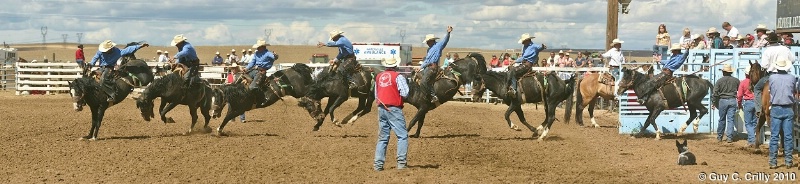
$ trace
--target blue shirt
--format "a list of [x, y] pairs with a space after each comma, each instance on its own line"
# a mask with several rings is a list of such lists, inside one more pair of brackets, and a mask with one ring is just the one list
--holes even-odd
[[796, 85], [796, 79], [793, 75], [789, 74], [780, 74], [776, 73], [769, 76], [769, 81], [770, 93], [771, 97], [770, 101], [772, 105], [791, 105], [794, 103], [794, 99], [793, 95], [796, 91], [795, 83]]
[[684, 59], [688, 56], [688, 52], [675, 56], [674, 54], [669, 60], [662, 60], [661, 63], [663, 66], [673, 72], [677, 70], [681, 67], [684, 62]]
[[[400, 96], [405, 99], [408, 96], [409, 90], [406, 78], [402, 74], [398, 74], [395, 80], [399, 93]], [[379, 91], [375, 90], [375, 96], [379, 95], [376, 93]], [[376, 83], [374, 87], [377, 88], [377, 83]]]
[[124, 49], [120, 49], [116, 47], [111, 48], [108, 52], [104, 52], [98, 51], [92, 59], [90, 63], [90, 65], [94, 66], [96, 62], [100, 61], [99, 62], [99, 66], [107, 66], [112, 67], [116, 65], [118, 60], [122, 57], [122, 55], [132, 54], [136, 52], [136, 51], [142, 47], [139, 45], [135, 45], [135, 46], [131, 46]]
[[218, 56], [215, 56], [212, 62], [212, 63], [217, 64], [221, 64], [223, 62], [223, 58], [221, 56], [217, 55]]
[[193, 46], [188, 42], [184, 42], [183, 46], [179, 48], [178, 49], [179, 52], [173, 57], [177, 58], [179, 63], [190, 61], [199, 60], [199, 59], [195, 50]]
[[276, 59], [274, 54], [270, 51], [265, 49], [265, 50], [255, 52], [252, 57], [253, 57], [246, 68], [248, 70], [255, 66], [262, 68], [267, 70], [271, 68], [273, 64]]
[[345, 59], [344, 58], [344, 57], [349, 55], [354, 54], [353, 47], [352, 43], [345, 37], [344, 36], [340, 36], [340, 38], [336, 41], [331, 41], [327, 43], [326, 44], [327, 47], [338, 47], [339, 53], [336, 57], [336, 59], [341, 60]]
[[427, 54], [422, 65], [421, 64], [421, 68], [426, 68], [428, 64], [429, 65], [433, 63], [438, 63], [439, 60], [442, 54], [443, 49], [444, 49], [449, 41], [449, 37], [450, 33], [447, 33], [442, 40], [442, 41], [434, 43], [427, 51]]
[[524, 61], [527, 61], [531, 63], [536, 63], [538, 60], [538, 54], [543, 48], [541, 44], [536, 44], [532, 42], [529, 44], [524, 46], [523, 48], [523, 52], [521, 57], [516, 59], [515, 63], [520, 63]]

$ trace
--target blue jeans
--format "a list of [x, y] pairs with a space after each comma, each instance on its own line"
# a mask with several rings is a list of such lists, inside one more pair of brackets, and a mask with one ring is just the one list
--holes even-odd
[[770, 166], [776, 166], [777, 162], [776, 158], [778, 153], [778, 142], [780, 138], [779, 133], [781, 131], [783, 131], [784, 135], [783, 141], [784, 145], [785, 163], [787, 164], [792, 163], [792, 157], [794, 144], [793, 143], [793, 137], [792, 133], [793, 129], [793, 119], [794, 113], [792, 107], [789, 105], [781, 106], [777, 105], [773, 105], [770, 112], [771, 120], [771, 134], [769, 146], [769, 162]]
[[618, 67], [611, 67], [610, 72], [612, 75], [613, 76], [618, 80], [622, 79], [620, 77], [620, 68]]
[[757, 118], [755, 114], [755, 102], [752, 100], [743, 100], [742, 104], [743, 108], [744, 117], [745, 125], [748, 135], [747, 138], [748, 145], [754, 145], [756, 140], [755, 134], [756, 130], [755, 129]]
[[658, 45], [654, 45], [653, 47], [653, 51], [657, 53], [662, 55], [662, 60], [667, 60], [667, 57], [663, 57], [663, 56], [667, 56], [668, 46]]
[[76, 59], [76, 63], [78, 64], [80, 68], [84, 68], [85, 64], [83, 59]]
[[717, 140], [723, 140], [723, 131], [726, 136], [728, 141], [733, 141], [734, 116], [737, 108], [737, 103], [735, 98], [727, 98], [723, 99], [720, 99], [718, 108], [719, 116], [719, 121], [717, 131]]
[[378, 123], [379, 127], [378, 136], [378, 140], [376, 146], [374, 165], [374, 169], [379, 170], [383, 170], [384, 161], [390, 134], [390, 129], [394, 131], [398, 139], [397, 148], [397, 156], [398, 168], [405, 168], [406, 164], [407, 151], [408, 147], [408, 134], [405, 126], [406, 122], [401, 108], [395, 107], [388, 107], [388, 110], [382, 107], [378, 107], [379, 113], [379, 119]]
[[[241, 121], [244, 122], [245, 120], [245, 113], [243, 113], [243, 114], [239, 116]], [[228, 104], [228, 108], [230, 109], [231, 108], [230, 104]]]

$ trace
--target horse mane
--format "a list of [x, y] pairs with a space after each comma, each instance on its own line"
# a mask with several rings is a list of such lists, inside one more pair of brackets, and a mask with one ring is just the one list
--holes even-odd
[[483, 72], [488, 70], [486, 66], [486, 62], [484, 57], [482, 54], [476, 53], [471, 53], [467, 55], [467, 57], [471, 57], [475, 59], [477, 61], [478, 65], [477, 67], [478, 67], [479, 72]]
[[503, 79], [506, 77], [507, 73], [505, 72], [489, 71], [487, 71], [484, 75], [489, 77], [493, 77]]
[[145, 99], [150, 98], [154, 98], [148, 96], [152, 93], [158, 93], [163, 91], [169, 88], [169, 83], [172, 81], [182, 80], [182, 78], [179, 74], [171, 73], [169, 74], [164, 76], [158, 79], [156, 79], [148, 85], [142, 93], [141, 96], [145, 98]]

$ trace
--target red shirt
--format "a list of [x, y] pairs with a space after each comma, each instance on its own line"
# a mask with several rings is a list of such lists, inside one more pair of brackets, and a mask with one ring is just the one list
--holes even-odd
[[510, 59], [504, 59], [503, 64], [503, 66], [509, 66], [510, 64]]
[[754, 98], [754, 94], [750, 88], [750, 82], [751, 82], [749, 77], [747, 77], [740, 82], [738, 89], [737, 96], [737, 100], [738, 104], [741, 104], [743, 100], [753, 100]]
[[376, 82], [375, 89], [376, 93], [376, 97], [378, 100], [378, 105], [382, 104], [386, 106], [397, 107], [403, 108], [402, 98], [399, 91], [396, 80], [399, 73], [391, 70], [387, 70], [382, 72], [375, 77]]
[[75, 54], [76, 54], [76, 60], [85, 60], [84, 53], [82, 49], [78, 49]]
[[492, 67], [496, 67], [499, 66], [500, 62], [499, 59], [495, 58], [493, 59], [492, 59], [490, 64]]

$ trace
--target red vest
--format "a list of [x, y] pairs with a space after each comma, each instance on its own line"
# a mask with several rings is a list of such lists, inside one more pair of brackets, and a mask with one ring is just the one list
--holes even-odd
[[396, 79], [398, 76], [400, 74], [394, 71], [387, 70], [382, 72], [376, 76], [376, 88], [375, 88], [377, 96], [376, 97], [378, 100], [378, 105], [383, 104], [386, 106], [399, 107], [403, 106], [402, 98], [400, 95], [398, 87], [396, 83]]

